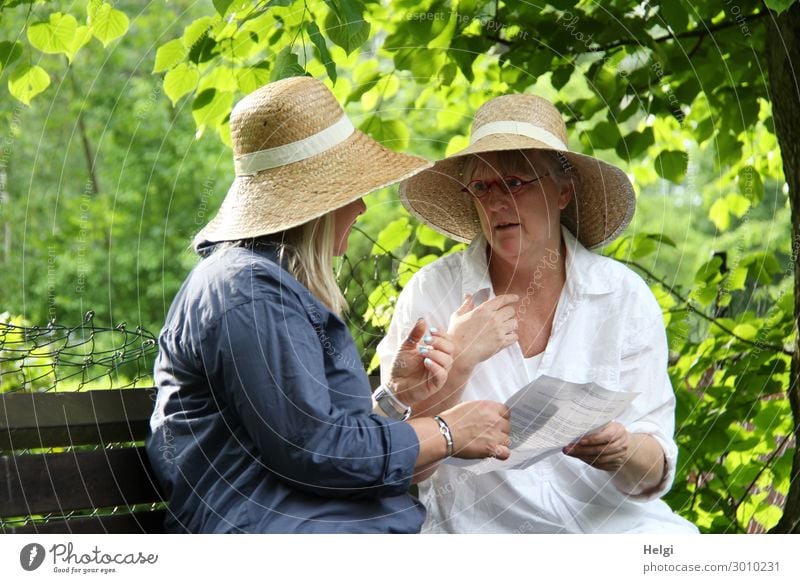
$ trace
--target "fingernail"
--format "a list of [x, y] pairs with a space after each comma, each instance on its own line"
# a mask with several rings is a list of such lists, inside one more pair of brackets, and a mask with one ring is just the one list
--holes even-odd
[[420, 346], [419, 345], [418, 350], [421, 354], [426, 354], [430, 351], [429, 347], [425, 346]]
[[424, 365], [428, 367], [432, 366], [432, 360], [429, 358], [425, 358], [424, 361]]
[[430, 327], [430, 332], [432, 333], [436, 333], [438, 332], [438, 328], [434, 327]]
[[432, 343], [433, 339], [434, 338], [430, 335], [426, 335], [423, 337], [423, 341], [428, 344]]

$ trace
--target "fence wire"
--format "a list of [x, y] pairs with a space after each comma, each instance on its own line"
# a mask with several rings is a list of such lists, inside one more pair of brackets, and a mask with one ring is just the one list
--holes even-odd
[[0, 319], [0, 393], [23, 391], [48, 391], [63, 390], [78, 391], [90, 388], [124, 388], [151, 382], [151, 372], [157, 344], [153, 334], [138, 325], [131, 331], [124, 322], [114, 327], [99, 326], [94, 323], [94, 311], [88, 311], [81, 323], [75, 326], [62, 325], [52, 321], [45, 326], [29, 325]]

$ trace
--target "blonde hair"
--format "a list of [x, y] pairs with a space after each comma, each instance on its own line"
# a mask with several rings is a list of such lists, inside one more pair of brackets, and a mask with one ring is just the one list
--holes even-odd
[[346, 310], [347, 304], [334, 275], [332, 258], [334, 250], [335, 214], [330, 212], [325, 215], [285, 231], [251, 239], [222, 242], [215, 245], [213, 253], [216, 254], [235, 247], [252, 247], [261, 244], [268, 244], [276, 247], [281, 264], [285, 261], [288, 271], [334, 314], [341, 316]]
[[332, 259], [334, 250], [335, 216], [333, 212], [284, 232], [279, 252], [281, 260], [286, 259], [289, 272], [335, 314], [341, 316], [346, 309], [346, 301], [334, 276]]

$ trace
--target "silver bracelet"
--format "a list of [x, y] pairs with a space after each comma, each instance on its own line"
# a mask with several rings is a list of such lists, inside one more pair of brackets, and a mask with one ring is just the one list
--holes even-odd
[[454, 452], [454, 448], [452, 436], [450, 429], [448, 425], [439, 415], [434, 416], [434, 420], [438, 423], [441, 434], [443, 435], [446, 441], [447, 449], [447, 457], [451, 457]]
[[405, 421], [411, 416], [412, 412], [411, 408], [400, 402], [386, 383], [384, 383], [375, 391], [374, 396], [376, 402], [382, 411], [390, 418], [398, 420]]

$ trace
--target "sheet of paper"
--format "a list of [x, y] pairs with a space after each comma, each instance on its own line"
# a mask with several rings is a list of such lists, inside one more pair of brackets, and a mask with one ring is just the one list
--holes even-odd
[[473, 473], [479, 474], [501, 470], [517, 470], [526, 468], [552, 454], [560, 451], [563, 447], [584, 435], [600, 428], [620, 415], [639, 393], [610, 391], [594, 383], [577, 384], [547, 376], [541, 376], [512, 395], [505, 403], [511, 410], [511, 458], [503, 461], [495, 459], [477, 460], [463, 460], [450, 457], [445, 463], [462, 467]]

